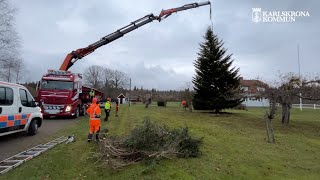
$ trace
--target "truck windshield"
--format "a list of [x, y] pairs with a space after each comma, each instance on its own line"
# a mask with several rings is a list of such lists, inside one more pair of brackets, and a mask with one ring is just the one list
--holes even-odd
[[67, 90], [73, 90], [73, 82], [67, 81], [60, 81], [46, 80], [42, 80], [41, 83], [40, 89], [50, 89]]

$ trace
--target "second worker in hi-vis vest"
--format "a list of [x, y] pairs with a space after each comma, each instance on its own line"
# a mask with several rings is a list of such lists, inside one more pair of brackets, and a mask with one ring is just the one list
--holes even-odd
[[112, 105], [111, 104], [111, 98], [108, 98], [106, 103], [105, 104], [105, 110], [106, 116], [104, 120], [104, 121], [108, 121], [108, 120], [110, 113]]
[[100, 122], [101, 112], [100, 107], [99, 107], [97, 98], [93, 98], [92, 100], [92, 104], [90, 106], [87, 110], [88, 115], [89, 113], [90, 119], [90, 125], [88, 137], [88, 141], [89, 143], [92, 139], [94, 133], [96, 133], [96, 140], [99, 140], [100, 124], [102, 123]]

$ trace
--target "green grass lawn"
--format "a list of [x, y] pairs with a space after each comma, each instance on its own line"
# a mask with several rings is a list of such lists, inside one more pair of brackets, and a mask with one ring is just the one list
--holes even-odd
[[236, 110], [228, 110], [233, 114], [225, 114], [217, 116], [213, 114], [201, 112], [184, 112], [177, 103], [169, 103], [166, 108], [153, 105], [147, 109], [142, 105], [132, 105], [129, 109], [128, 105], [120, 106], [119, 118], [114, 117], [114, 112], [111, 113], [111, 121], [102, 124], [109, 127], [111, 135], [125, 135], [134, 127], [142, 122], [146, 115], [152, 120], [166, 125], [172, 128], [180, 126], [187, 126], [194, 137], [204, 137], [201, 149], [203, 155], [198, 158], [167, 160], [161, 161], [159, 165], [151, 169], [143, 164], [129, 166], [119, 171], [115, 171], [107, 167], [101, 167], [90, 157], [90, 153], [95, 151], [96, 144], [86, 142], [88, 130], [88, 118], [82, 118], [73, 127], [63, 130], [58, 134], [63, 135], [75, 134], [77, 142], [69, 144], [62, 144], [0, 177], [0, 179], [124, 179], [320, 179], [320, 110], [305, 110], [301, 112], [296, 109], [292, 110], [292, 117], [290, 126], [285, 127], [281, 125], [279, 117], [274, 121], [276, 144], [270, 144], [266, 142], [266, 132], [263, 117], [264, 109], [258, 108], [246, 111]]

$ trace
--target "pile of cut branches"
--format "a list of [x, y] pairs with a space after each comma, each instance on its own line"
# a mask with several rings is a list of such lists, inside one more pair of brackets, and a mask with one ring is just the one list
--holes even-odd
[[155, 123], [146, 118], [142, 125], [135, 128], [131, 132], [127, 137], [110, 137], [100, 142], [98, 152], [93, 155], [97, 158], [97, 163], [101, 163], [101, 165], [110, 165], [112, 168], [117, 169], [128, 165], [137, 163], [141, 161], [149, 162], [159, 162], [157, 161], [163, 158], [170, 159], [177, 157], [197, 157], [200, 153], [199, 146], [203, 139], [195, 139], [190, 136], [187, 128], [177, 128], [171, 130], [164, 126]]

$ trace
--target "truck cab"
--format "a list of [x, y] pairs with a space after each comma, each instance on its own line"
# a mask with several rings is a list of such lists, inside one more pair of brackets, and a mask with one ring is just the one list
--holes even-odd
[[38, 99], [42, 112], [45, 117], [58, 116], [72, 116], [77, 117], [82, 114], [83, 116], [85, 112], [85, 107], [83, 106], [80, 97], [81, 92], [82, 94], [82, 86], [81, 81], [82, 77], [81, 74], [73, 73], [69, 71], [59, 71], [49, 70], [47, 74], [43, 75], [42, 80], [37, 84]]
[[90, 90], [94, 90], [96, 96], [101, 97], [103, 96], [103, 93], [93, 88], [87, 87], [82, 85], [82, 75], [78, 73], [73, 73], [69, 71], [55, 70], [49, 70], [47, 74], [43, 75], [37, 86], [38, 99], [37, 100], [39, 103], [44, 117], [53, 117], [51, 116], [60, 117], [68, 117], [72, 116], [76, 118], [80, 115], [85, 115], [86, 111], [87, 103], [91, 102], [89, 95]]
[[25, 131], [30, 135], [36, 134], [38, 129], [42, 124], [43, 117], [41, 112], [34, 99], [30, 93], [24, 86], [16, 84], [4, 82], [0, 81], [0, 136], [2, 136], [14, 133]]

